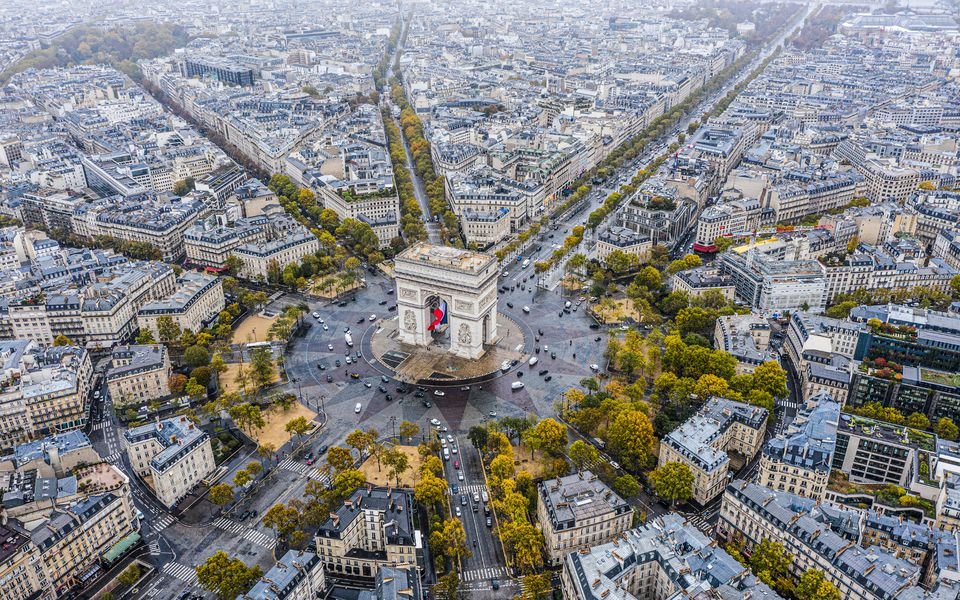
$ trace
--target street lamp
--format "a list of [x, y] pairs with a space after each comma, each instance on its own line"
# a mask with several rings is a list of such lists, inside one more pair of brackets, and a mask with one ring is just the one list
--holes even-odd
[[396, 428], [396, 415], [392, 415], [389, 419], [389, 421], [391, 424], [393, 428], [393, 437], [395, 438], [397, 437]]
[[296, 378], [292, 378], [291, 382], [296, 384], [297, 386], [298, 392], [298, 396], [301, 403], [303, 403], [303, 400], [301, 384], [300, 379]]

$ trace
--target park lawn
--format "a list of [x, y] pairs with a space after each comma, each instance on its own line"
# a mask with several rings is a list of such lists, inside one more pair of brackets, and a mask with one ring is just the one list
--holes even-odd
[[289, 410], [284, 411], [279, 405], [272, 405], [262, 411], [266, 425], [251, 436], [259, 445], [270, 445], [277, 450], [290, 439], [292, 435], [285, 431], [286, 424], [297, 417], [304, 416], [308, 422], [312, 423], [317, 414], [300, 403], [294, 403]]
[[[220, 375], [218, 381], [222, 392], [227, 392], [234, 391], [239, 392], [243, 391], [237, 382], [237, 375], [241, 367], [245, 369], [249, 369], [249, 363], [228, 363], [224, 372]], [[278, 371], [274, 366], [274, 371], [270, 383], [275, 383], [280, 381], [280, 376]]]
[[626, 298], [613, 300], [614, 306], [608, 309], [604, 309], [599, 302], [591, 306], [592, 310], [606, 323], [616, 323], [621, 321], [625, 318], [631, 318], [636, 322], [640, 322], [641, 316], [633, 307], [632, 301]]
[[544, 466], [542, 453], [535, 450], [531, 459], [531, 450], [525, 446], [521, 445], [512, 445], [515, 462], [515, 467], [517, 472], [524, 471], [528, 472], [535, 481], [544, 478]]
[[[381, 467], [378, 472], [377, 458], [371, 456], [360, 466], [360, 470], [363, 474], [366, 481], [377, 486], [388, 487], [396, 487], [396, 478], [388, 479], [389, 467], [381, 463]], [[407, 488], [413, 488], [415, 484], [415, 475], [419, 473], [421, 459], [416, 446], [400, 445], [396, 447], [407, 455], [410, 468], [400, 476], [400, 487]]]
[[271, 325], [277, 320], [278, 316], [270, 317], [265, 317], [258, 314], [248, 316], [242, 320], [233, 333], [230, 343], [237, 344], [242, 344], [254, 342], [265, 341], [267, 337]]

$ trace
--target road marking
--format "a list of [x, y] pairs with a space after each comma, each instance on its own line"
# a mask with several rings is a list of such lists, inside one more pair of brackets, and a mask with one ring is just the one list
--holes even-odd
[[240, 523], [223, 517], [218, 517], [213, 523], [214, 526], [220, 529], [226, 530], [236, 535], [240, 535], [245, 539], [268, 549], [273, 549], [277, 544], [276, 539], [258, 530], [247, 527]]
[[195, 569], [176, 562], [168, 562], [163, 566], [162, 571], [164, 574], [169, 575], [187, 584], [194, 584], [197, 580], [197, 575]]
[[166, 514], [160, 517], [159, 517], [151, 522], [150, 525], [152, 529], [158, 532], [162, 531], [174, 523], [176, 520], [172, 515]]
[[492, 567], [490, 568], [484, 568], [468, 570], [461, 573], [461, 579], [465, 582], [476, 581], [484, 579], [491, 579], [497, 577], [507, 577], [507, 571], [505, 567]]

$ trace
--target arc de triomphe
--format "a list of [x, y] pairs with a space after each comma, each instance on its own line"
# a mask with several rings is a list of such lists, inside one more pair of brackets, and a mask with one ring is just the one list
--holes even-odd
[[399, 321], [398, 332], [401, 343], [423, 346], [433, 345], [436, 333], [427, 330], [434, 320], [434, 310], [446, 303], [446, 318], [450, 341], [449, 352], [464, 358], [477, 359], [484, 354], [484, 344], [494, 344], [497, 339], [497, 284], [499, 273], [496, 259], [492, 256], [445, 246], [439, 246], [421, 242], [403, 251], [395, 259], [395, 278]]

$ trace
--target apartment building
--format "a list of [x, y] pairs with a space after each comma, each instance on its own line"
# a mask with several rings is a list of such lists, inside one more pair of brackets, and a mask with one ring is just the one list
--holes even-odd
[[0, 600], [37, 600], [49, 598], [47, 578], [40, 561], [39, 550], [31, 542], [27, 532], [22, 532], [5, 523], [0, 526], [0, 539], [3, 543], [0, 547]]
[[902, 366], [899, 373], [886, 369], [861, 363], [858, 369], [853, 372], [848, 402], [855, 407], [874, 402], [887, 406], [893, 407], [907, 415], [917, 412], [925, 415], [934, 423], [943, 416], [960, 422], [960, 374], [924, 367]]
[[[863, 289], [893, 289], [921, 287], [944, 292], [949, 292], [951, 279], [959, 272], [942, 258], [934, 257], [928, 261], [922, 250], [915, 256], [898, 255], [892, 242], [888, 242], [881, 248], [861, 243], [853, 254], [833, 253], [820, 257], [827, 283], [827, 303], [833, 303], [838, 294], [846, 294]], [[916, 243], [902, 242], [911, 245]]]
[[265, 226], [267, 219], [264, 215], [247, 219], [241, 218], [228, 225], [221, 224], [214, 215], [193, 224], [184, 234], [186, 260], [192, 265], [215, 271], [224, 269], [226, 261], [236, 248], [242, 245], [266, 239]]
[[310, 182], [311, 187], [325, 208], [333, 210], [341, 220], [354, 219], [366, 222], [371, 225], [378, 238], [381, 248], [386, 246], [399, 235], [399, 198], [393, 186], [392, 171], [390, 175], [371, 191], [353, 191], [356, 187], [344, 190], [333, 177], [323, 176]]
[[236, 600], [315, 600], [326, 593], [323, 563], [317, 554], [305, 551], [288, 550], [261, 578], [249, 591], [238, 596]]
[[933, 440], [907, 435], [905, 427], [844, 413], [840, 415], [832, 467], [847, 474], [850, 481], [861, 483], [890, 483], [909, 489], [919, 474], [919, 452], [928, 455], [927, 462], [936, 450], [935, 436], [930, 436]]
[[637, 257], [641, 263], [646, 262], [649, 258], [653, 245], [650, 239], [624, 227], [610, 226], [597, 236], [597, 242], [594, 248], [594, 253], [597, 260], [605, 265], [611, 252], [618, 251]]
[[819, 359], [828, 364], [832, 354], [852, 359], [857, 349], [861, 333], [867, 328], [864, 324], [840, 319], [835, 319], [804, 311], [797, 311], [791, 313], [784, 346], [785, 355], [799, 372], [805, 371], [807, 364]]
[[339, 507], [317, 531], [315, 540], [318, 554], [323, 562], [328, 576], [366, 579], [373, 579], [381, 567], [417, 564], [416, 534], [413, 523], [413, 502], [409, 493], [393, 489], [368, 487], [357, 491]]
[[478, 212], [466, 209], [460, 219], [461, 227], [465, 237], [471, 242], [475, 243], [478, 248], [486, 248], [508, 237], [511, 231], [510, 209], [503, 207], [489, 212]]
[[742, 199], [718, 203], [703, 210], [697, 220], [697, 227], [693, 249], [699, 252], [716, 252], [715, 240], [720, 237], [738, 237], [751, 234], [760, 227], [761, 216], [762, 212], [761, 203], [756, 199]]
[[840, 415], [840, 406], [829, 394], [823, 393], [810, 399], [811, 408], [802, 408], [786, 431], [769, 440], [764, 445], [760, 460], [757, 481], [766, 487], [817, 500], [822, 499], [826, 489], [833, 461]]
[[686, 464], [694, 475], [693, 500], [704, 506], [721, 493], [728, 480], [729, 452], [735, 452], [750, 461], [761, 448], [768, 414], [765, 409], [740, 402], [712, 396], [696, 414], [667, 435], [661, 442], [658, 465], [674, 462]]
[[559, 566], [565, 556], [571, 552], [611, 541], [632, 526], [633, 509], [589, 470], [578, 473], [539, 483], [537, 508], [538, 520], [544, 535], [548, 563]]
[[52, 591], [55, 598], [75, 598], [74, 588], [83, 584], [90, 568], [99, 565], [100, 557], [134, 530], [134, 508], [130, 495], [108, 492], [90, 496], [69, 507], [54, 511], [45, 522], [30, 531], [30, 538], [33, 545], [37, 547], [46, 575], [48, 588]]
[[261, 281], [266, 281], [271, 269], [280, 269], [289, 264], [299, 265], [305, 255], [316, 253], [320, 248], [319, 241], [314, 234], [305, 228], [299, 227], [285, 227], [282, 236], [274, 239], [250, 242], [235, 248], [233, 254], [243, 262], [238, 276], [247, 279]]
[[176, 279], [176, 290], [171, 294], [143, 305], [137, 313], [137, 323], [139, 327], [151, 330], [156, 340], [160, 338], [157, 325], [158, 319], [165, 316], [170, 317], [183, 330], [198, 332], [215, 319], [225, 307], [225, 301], [222, 279], [215, 276], [192, 272], [186, 272]]
[[721, 269], [732, 279], [737, 297], [756, 311], [766, 315], [781, 314], [786, 311], [809, 310], [822, 313], [826, 305], [826, 281], [821, 264], [815, 260], [778, 260], [762, 254], [755, 248], [742, 253], [728, 252], [721, 255]]
[[[862, 325], [864, 329], [858, 340], [853, 358], [860, 360], [882, 357], [902, 365], [921, 366], [948, 372], [960, 371], [960, 315], [907, 306], [891, 305], [861, 306], [851, 309], [850, 320]], [[870, 325], [879, 321], [879, 326]]]
[[92, 388], [93, 368], [89, 354], [85, 349], [71, 346], [43, 348], [28, 340], [0, 341], [0, 358], [3, 370], [2, 377], [7, 384], [0, 393], [0, 447], [9, 447], [27, 440], [83, 427], [88, 419], [88, 396]]
[[960, 269], [960, 229], [945, 229], [938, 232], [934, 241], [932, 248], [932, 256], [942, 259], [946, 264], [955, 269]]
[[382, 565], [375, 579], [373, 590], [361, 590], [357, 600], [423, 600], [428, 593], [424, 588], [416, 566], [402, 566], [394, 567]]
[[862, 516], [858, 511], [820, 503], [800, 496], [774, 490], [737, 479], [728, 485], [723, 497], [717, 531], [720, 540], [737, 543], [748, 554], [760, 542], [768, 539], [781, 544], [792, 559], [790, 568], [792, 576], [797, 579], [808, 570], [817, 569], [838, 589], [842, 598], [853, 600], [920, 600], [926, 598], [955, 598], [957, 594], [956, 583], [956, 539], [952, 536], [938, 536], [927, 576], [921, 567], [877, 545], [869, 545], [878, 538], [871, 535], [861, 536]]
[[671, 290], [685, 292], [690, 298], [701, 297], [707, 293], [719, 293], [726, 300], [732, 302], [735, 296], [735, 288], [732, 278], [722, 273], [718, 267], [711, 265], [707, 265], [682, 271], [673, 275], [670, 281]]
[[122, 407], [131, 404], [142, 404], [148, 401], [165, 397], [170, 394], [168, 383], [171, 372], [171, 364], [165, 345], [156, 345], [141, 345], [119, 346], [112, 349], [110, 366], [106, 372], [106, 379], [113, 406]]
[[[509, 232], [514, 233], [524, 230], [543, 210], [544, 201], [543, 188], [532, 183], [520, 182], [486, 168], [478, 168], [456, 177], [445, 179], [445, 194], [455, 214], [462, 219], [469, 214], [485, 215], [498, 214], [504, 209], [508, 212], [510, 226]], [[486, 237], [482, 243], [490, 243]]]
[[678, 513], [670, 513], [660, 516], [637, 528], [626, 531], [613, 541], [567, 554], [564, 558], [561, 579], [564, 600], [667, 600], [677, 598], [749, 598], [769, 600], [780, 600], [779, 595], [757, 579], [724, 550]]
[[158, 499], [168, 507], [172, 507], [198, 483], [216, 469], [209, 435], [183, 416], [177, 416], [127, 430], [123, 434], [128, 458], [136, 473], [151, 485]]
[[775, 355], [770, 351], [770, 323], [749, 313], [748, 315], [736, 315], [722, 316], [717, 319], [714, 332], [714, 341], [715, 347], [729, 353], [737, 359], [737, 372], [743, 374], [752, 373], [757, 367], [766, 362], [777, 360]]

